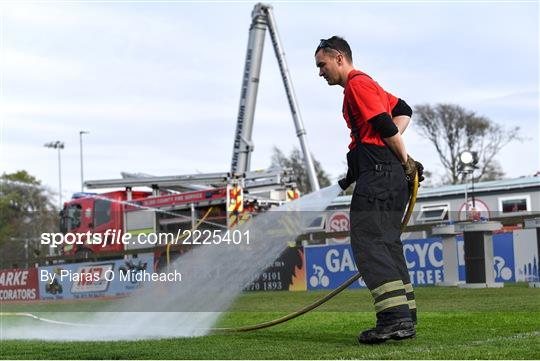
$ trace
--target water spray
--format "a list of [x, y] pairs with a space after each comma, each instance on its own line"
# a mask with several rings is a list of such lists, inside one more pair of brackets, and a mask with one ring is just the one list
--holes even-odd
[[[247, 332], [267, 328], [283, 323], [307, 313], [328, 301], [334, 297], [360, 278], [360, 274], [355, 274], [336, 289], [313, 303], [297, 311], [277, 319], [253, 325], [229, 328], [192, 327], [188, 326], [184, 326], [188, 331], [188, 335], [202, 335], [209, 332], [220, 333]], [[9, 316], [33, 319], [51, 325], [77, 327], [97, 327], [111, 331], [111, 336], [117, 332], [112, 332], [114, 328], [121, 327], [122, 321], [129, 322], [119, 317], [120, 324], [114, 324], [108, 323], [110, 316], [102, 317], [103, 322], [88, 323], [68, 322], [41, 317], [31, 313], [19, 312], [11, 313], [0, 313], [0, 316]], [[415, 204], [418, 187], [418, 176], [416, 176], [413, 185], [407, 210], [402, 222], [402, 230], [405, 228], [411, 216]], [[317, 202], [317, 194], [301, 197], [303, 208], [313, 207], [313, 201]], [[201, 321], [204, 322], [216, 321], [218, 312], [210, 312], [210, 314], [201, 316]], [[232, 291], [224, 297], [226, 302], [230, 304], [240, 290]], [[182, 329], [181, 324], [185, 321], [186, 313], [179, 313], [176, 330]], [[271, 209], [267, 214], [271, 221], [277, 217]], [[193, 314], [188, 312], [188, 321], [193, 322]], [[155, 324], [153, 330], [158, 331], [165, 331]], [[138, 323], [150, 322], [142, 316]], [[294, 208], [294, 201], [286, 207]], [[206, 221], [204, 216], [199, 222], [203, 224]], [[243, 282], [250, 277], [246, 275], [243, 275]], [[196, 254], [191, 258], [196, 258], [201, 254]], [[277, 249], [274, 245], [273, 253], [275, 253]], [[201, 297], [198, 293], [192, 297]], [[190, 262], [187, 258], [184, 262]], [[287, 209], [297, 211], [298, 209]], [[127, 299], [124, 301], [128, 302], [131, 300]], [[168, 316], [169, 320], [173, 316]], [[160, 337], [158, 334], [154, 337]], [[320, 193], [324, 193], [323, 189]], [[167, 306], [166, 302], [163, 306]], [[209, 256], [216, 256], [212, 254]]]

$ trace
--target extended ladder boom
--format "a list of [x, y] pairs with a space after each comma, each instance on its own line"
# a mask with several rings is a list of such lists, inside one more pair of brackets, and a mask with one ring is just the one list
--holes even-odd
[[319, 184], [307, 142], [306, 133], [300, 113], [286, 61], [283, 47], [280, 40], [271, 6], [260, 3], [255, 5], [252, 15], [252, 23], [250, 29], [240, 100], [231, 166], [231, 173], [241, 173], [249, 171], [251, 154], [253, 150], [252, 135], [254, 115], [262, 60], [266, 27], [268, 27], [280, 70], [296, 130], [304, 157], [305, 165], [312, 191], [319, 191]]
[[149, 187], [155, 189], [164, 189], [185, 191], [186, 190], [201, 190], [210, 189], [213, 187], [222, 187], [235, 180], [241, 181], [245, 189], [252, 190], [257, 190], [279, 186], [286, 186], [294, 184], [293, 174], [291, 169], [268, 169], [270, 170], [249, 171], [242, 174], [220, 173], [195, 174], [189, 175], [158, 176], [129, 174], [124, 173], [128, 178], [101, 180], [90, 180], [83, 182], [87, 189], [113, 188], [124, 187], [129, 188], [140, 187]]
[[252, 137], [253, 122], [257, 95], [264, 43], [267, 23], [265, 12], [261, 4], [256, 4], [252, 14], [252, 21], [250, 29], [244, 69], [235, 136], [233, 146], [233, 153], [231, 165], [231, 173], [242, 173], [250, 169], [250, 157], [253, 150]]

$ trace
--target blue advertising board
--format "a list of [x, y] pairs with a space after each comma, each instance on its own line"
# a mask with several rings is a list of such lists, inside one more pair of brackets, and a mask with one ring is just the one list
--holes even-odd
[[[515, 273], [514, 246], [513, 233], [508, 232], [506, 233], [493, 234], [494, 271], [495, 273], [495, 282], [516, 282]], [[456, 237], [458, 250], [458, 275], [460, 281], [465, 281], [465, 271], [464, 250], [463, 252], [464, 242], [462, 236]]]
[[[357, 273], [357, 268], [352, 253], [350, 244], [315, 246], [305, 247], [307, 286], [308, 290], [329, 289], [336, 288], [353, 275]], [[441, 238], [432, 238], [408, 240], [403, 241], [404, 254], [412, 284], [416, 286], [421, 285], [433, 285], [444, 281], [442, 246]], [[513, 233], [503, 233], [494, 235], [493, 239], [494, 251], [494, 270], [497, 282], [515, 282], [513, 239]], [[457, 237], [459, 279], [464, 281], [464, 275], [465, 269], [463, 251], [463, 238]], [[351, 288], [366, 287], [361, 279], [350, 286]]]
[[440, 238], [428, 238], [424, 239], [408, 240], [403, 241], [404, 254], [412, 284], [415, 285], [422, 285], [439, 283], [444, 281], [443, 266], [442, 244]]
[[[354, 275], [358, 272], [354, 261], [350, 244], [340, 244], [342, 245], [321, 246], [305, 247], [306, 269], [307, 286], [308, 290], [327, 289], [334, 289], [341, 285], [346, 280]], [[366, 287], [361, 279], [351, 285], [350, 288]]]
[[88, 298], [125, 296], [142, 287], [144, 283], [136, 281], [134, 277], [126, 277], [127, 274], [132, 275], [143, 272], [153, 273], [153, 254], [142, 254], [135, 258], [130, 258], [119, 260], [55, 265], [38, 268], [39, 294], [41, 300], [81, 299]]

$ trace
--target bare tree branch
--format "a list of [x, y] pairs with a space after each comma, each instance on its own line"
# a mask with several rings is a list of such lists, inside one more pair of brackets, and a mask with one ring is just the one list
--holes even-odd
[[438, 104], [434, 106], [423, 104], [415, 107], [415, 122], [416, 128], [434, 147], [445, 170], [449, 183], [455, 184], [460, 181], [458, 169], [459, 165], [459, 155], [463, 150], [477, 151], [479, 158], [478, 167], [479, 171], [478, 178], [482, 179], [487, 177], [491, 179], [502, 176], [504, 173], [495, 158], [502, 148], [512, 141], [522, 139], [519, 132], [519, 127], [506, 129], [487, 118], [454, 104]]
[[[311, 191], [311, 187], [308, 175], [304, 165], [304, 158], [302, 152], [295, 147], [288, 158], [278, 147], [274, 147], [271, 159], [271, 167], [278, 166], [284, 168], [292, 168], [297, 179], [296, 181], [298, 189], [302, 193], [307, 193]], [[329, 177], [322, 167], [319, 161], [312, 156], [314, 166], [320, 186], [323, 187], [330, 185], [330, 181]]]

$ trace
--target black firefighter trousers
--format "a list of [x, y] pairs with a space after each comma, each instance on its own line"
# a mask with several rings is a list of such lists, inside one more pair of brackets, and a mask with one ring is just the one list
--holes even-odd
[[360, 274], [371, 292], [377, 317], [377, 324], [382, 326], [411, 318], [416, 323], [416, 305], [412, 286], [403, 252], [403, 246], [400, 239], [402, 219], [409, 195], [408, 184], [401, 164], [389, 148], [359, 143], [347, 156], [349, 167], [356, 181], [350, 212], [351, 228], [351, 245], [356, 264]]

